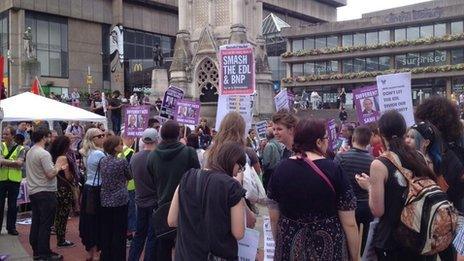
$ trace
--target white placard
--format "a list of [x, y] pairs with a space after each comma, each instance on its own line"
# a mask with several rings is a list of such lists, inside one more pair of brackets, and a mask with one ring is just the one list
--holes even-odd
[[284, 89], [280, 91], [274, 98], [275, 103], [276, 111], [279, 111], [283, 109], [290, 110], [290, 108], [289, 104], [290, 104], [289, 100], [288, 91], [285, 89]]
[[259, 243], [259, 231], [252, 229], [246, 228], [245, 231], [244, 237], [240, 240], [238, 242], [238, 259], [241, 261], [255, 261], [258, 247]]
[[244, 119], [246, 124], [246, 128], [245, 133], [248, 133], [248, 131], [251, 127], [252, 119], [253, 119], [252, 112], [252, 99], [250, 95], [246, 96], [239, 96], [229, 95], [231, 96], [220, 95], [218, 100], [218, 104], [216, 118], [215, 129], [219, 132], [221, 120], [230, 112], [235, 111], [241, 114]]
[[411, 126], [415, 123], [414, 119], [411, 92], [411, 73], [397, 73], [399, 74], [394, 74], [377, 76], [377, 84], [379, 95], [379, 101], [380, 111], [383, 113], [390, 110], [395, 110], [402, 114], [406, 122], [407, 126]]
[[263, 224], [264, 244], [264, 261], [274, 261], [275, 243], [273, 236], [271, 226], [271, 222], [269, 216], [263, 216]]
[[260, 121], [255, 124], [255, 127], [259, 140], [263, 140], [266, 139], [267, 129], [267, 121]]

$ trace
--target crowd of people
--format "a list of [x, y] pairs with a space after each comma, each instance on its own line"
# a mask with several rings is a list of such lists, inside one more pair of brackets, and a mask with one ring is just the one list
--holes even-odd
[[[238, 241], [244, 236], [246, 227], [254, 228], [258, 219], [268, 212], [275, 241], [274, 260], [358, 260], [360, 256], [375, 256], [376, 260], [437, 260], [464, 260], [464, 228], [460, 214], [464, 207], [464, 124], [460, 121], [458, 107], [444, 97], [431, 97], [416, 108], [417, 125], [407, 126], [401, 114], [391, 111], [383, 114], [377, 123], [365, 126], [345, 122], [338, 127], [339, 137], [330, 144], [325, 119], [299, 118], [285, 110], [276, 112], [269, 122], [265, 138], [259, 138], [255, 129], [246, 130], [247, 124], [240, 114], [233, 112], [226, 115], [215, 131], [204, 118], [193, 130], [172, 120], [162, 123], [151, 118], [148, 127], [139, 139], [109, 130], [100, 124], [81, 125], [78, 121], [60, 125], [61, 129], [52, 131], [44, 124], [21, 122], [3, 128], [0, 167], [0, 221], [3, 221], [4, 198], [8, 198], [6, 229], [9, 234], [16, 235], [17, 199], [21, 180], [26, 177], [32, 213], [32, 221], [29, 238], [35, 260], [62, 260], [63, 256], [50, 250], [50, 235], [56, 234], [58, 247], [72, 247], [76, 244], [66, 239], [68, 216], [79, 215], [79, 235], [86, 252], [86, 260], [140, 260], [143, 253], [143, 260], [238, 260]], [[451, 202], [449, 209], [451, 227], [444, 223], [430, 233], [447, 232], [452, 236], [433, 244], [426, 252], [410, 245], [410, 240], [402, 235], [400, 229], [414, 217], [403, 217], [412, 180], [425, 180], [439, 187], [443, 202]], [[244, 183], [253, 172], [261, 178], [266, 200], [249, 197], [253, 189]], [[428, 230], [421, 225], [418, 235]], [[414, 211], [426, 211], [425, 204]], [[113, 103], [110, 107], [116, 108], [121, 105]]]

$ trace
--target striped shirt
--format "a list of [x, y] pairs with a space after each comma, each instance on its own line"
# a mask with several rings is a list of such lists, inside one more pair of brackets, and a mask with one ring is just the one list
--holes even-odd
[[456, 250], [459, 255], [464, 256], [464, 220], [460, 220], [460, 226], [458, 226], [457, 232], [453, 242], [453, 244]]
[[368, 192], [360, 187], [357, 183], [355, 179], [355, 175], [363, 173], [369, 175], [370, 167], [371, 164], [374, 159], [372, 155], [370, 155], [368, 151], [355, 148], [353, 148], [348, 151], [343, 153], [338, 153], [335, 157], [334, 162], [340, 165], [346, 175], [348, 175], [350, 182], [356, 196], [357, 200], [368, 200]]

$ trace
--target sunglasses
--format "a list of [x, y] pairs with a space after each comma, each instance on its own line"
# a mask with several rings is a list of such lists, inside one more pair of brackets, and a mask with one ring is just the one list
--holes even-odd
[[100, 138], [98, 139], [105, 137], [105, 134], [98, 134], [100, 135], [93, 136], [92, 139], [96, 138]]

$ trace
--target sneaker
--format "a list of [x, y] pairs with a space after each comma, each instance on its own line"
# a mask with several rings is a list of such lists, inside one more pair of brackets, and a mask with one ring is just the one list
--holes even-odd
[[68, 248], [73, 247], [76, 245], [73, 242], [66, 240], [65, 241], [57, 243], [57, 246], [61, 248]]

